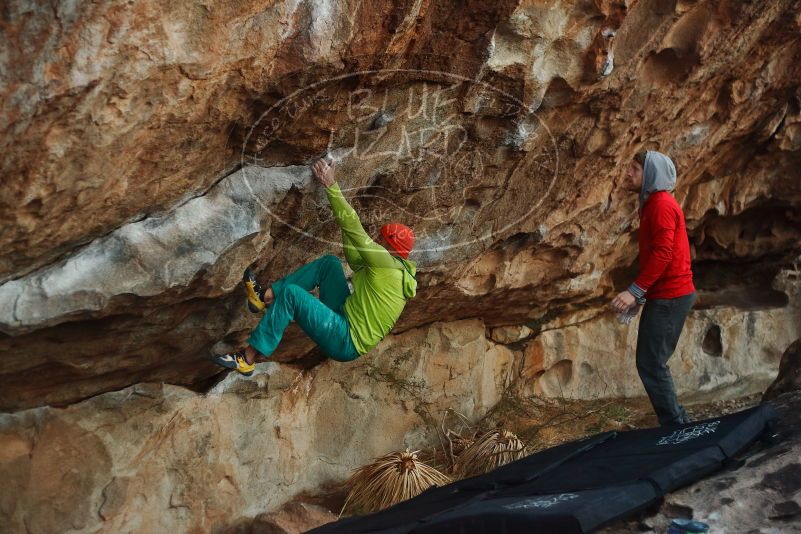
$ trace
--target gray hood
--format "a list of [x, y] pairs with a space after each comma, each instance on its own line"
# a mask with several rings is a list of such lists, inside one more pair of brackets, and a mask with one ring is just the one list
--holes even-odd
[[657, 191], [671, 191], [675, 188], [676, 182], [676, 169], [671, 159], [667, 156], [657, 151], [647, 151], [643, 171], [643, 179], [641, 191], [639, 197], [641, 210], [650, 195]]

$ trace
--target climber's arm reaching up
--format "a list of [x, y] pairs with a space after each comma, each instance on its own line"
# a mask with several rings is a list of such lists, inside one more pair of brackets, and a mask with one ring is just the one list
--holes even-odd
[[365, 266], [364, 261], [354, 245], [351, 241], [344, 229], [342, 229], [342, 239], [344, 252], [347, 262], [353, 271], [355, 271]]
[[314, 173], [320, 182], [325, 186], [327, 195], [332, 208], [332, 212], [343, 233], [343, 243], [346, 249], [346, 257], [352, 266], [348, 250], [350, 248], [351, 257], [355, 251], [367, 266], [375, 268], [380, 267], [396, 267], [395, 261], [391, 254], [382, 246], [374, 242], [364, 229], [357, 214], [344, 197], [339, 185], [334, 181], [333, 166], [329, 166], [322, 158], [313, 165]]

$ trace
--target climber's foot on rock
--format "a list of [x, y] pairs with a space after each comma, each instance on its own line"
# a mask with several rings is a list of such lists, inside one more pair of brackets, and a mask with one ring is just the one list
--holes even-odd
[[[245, 271], [243, 277], [247, 295], [247, 301], [246, 301], [248, 310], [253, 313], [259, 313], [272, 303], [272, 298], [267, 298], [265, 289], [260, 286], [252, 270], [249, 266]], [[271, 295], [272, 291], [269, 292]]]
[[212, 355], [212, 361], [217, 364], [228, 369], [233, 369], [246, 376], [251, 376], [255, 368], [255, 363], [248, 363], [244, 350], [234, 352], [220, 355]]

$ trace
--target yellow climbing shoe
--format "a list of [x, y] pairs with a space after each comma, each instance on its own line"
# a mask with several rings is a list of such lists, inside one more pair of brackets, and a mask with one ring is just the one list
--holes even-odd
[[248, 267], [245, 271], [243, 277], [247, 295], [247, 306], [249, 311], [253, 313], [258, 313], [264, 310], [267, 306], [263, 299], [264, 291], [258, 283], [252, 270]]
[[221, 355], [216, 355], [212, 356], [212, 361], [221, 366], [229, 369], [233, 369], [246, 376], [251, 376], [255, 369], [255, 364], [248, 364], [245, 356], [245, 350]]

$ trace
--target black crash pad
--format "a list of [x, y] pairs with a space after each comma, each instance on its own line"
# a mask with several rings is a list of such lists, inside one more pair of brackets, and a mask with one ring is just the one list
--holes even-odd
[[418, 496], [374, 514], [348, 518], [311, 530], [316, 534], [355, 533], [497, 534], [535, 531], [569, 533], [587, 532], [648, 506], [666, 493], [695, 481], [721, 468], [726, 461], [742, 451], [760, 437], [776, 418], [775, 412], [769, 405], [762, 405], [737, 413], [678, 426], [619, 432], [609, 432], [544, 450], [485, 474], [427, 490]]

